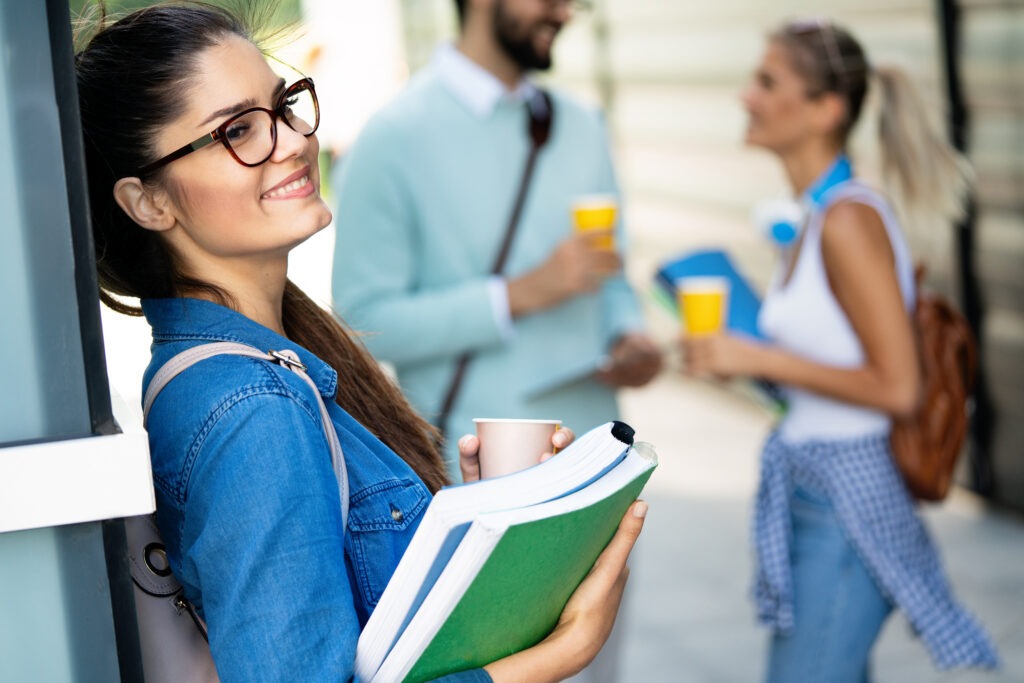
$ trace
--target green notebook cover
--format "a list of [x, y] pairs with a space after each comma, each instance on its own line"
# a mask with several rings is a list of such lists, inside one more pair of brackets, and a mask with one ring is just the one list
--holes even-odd
[[611, 539], [625, 511], [639, 495], [653, 471], [652, 466], [614, 494], [585, 508], [560, 515], [509, 527], [453, 611], [404, 680], [413, 683], [428, 681], [446, 674], [479, 667], [536, 644], [552, 631], [568, 599], [589, 572], [597, 557]]

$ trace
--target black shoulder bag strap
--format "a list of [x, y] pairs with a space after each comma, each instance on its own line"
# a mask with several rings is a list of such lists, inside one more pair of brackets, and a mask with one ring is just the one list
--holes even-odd
[[[553, 118], [553, 104], [550, 96], [545, 90], [537, 90], [544, 106], [539, 108], [532, 103], [528, 106], [529, 117], [528, 128], [531, 141], [531, 146], [500, 249], [491, 270], [491, 275], [500, 275], [504, 269], [525, 201], [539, 152], [548, 140]], [[446, 392], [436, 424], [443, 440], [447, 431], [447, 423], [461, 387], [467, 367], [473, 356], [473, 352], [466, 352], [459, 357], [450, 383]]]

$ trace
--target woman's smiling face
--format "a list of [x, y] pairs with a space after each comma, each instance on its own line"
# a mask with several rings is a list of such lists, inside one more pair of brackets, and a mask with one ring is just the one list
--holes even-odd
[[[290, 250], [330, 223], [331, 213], [319, 194], [318, 141], [314, 134], [307, 138], [277, 119], [277, 146], [268, 161], [256, 167], [241, 166], [221, 143], [211, 144], [167, 165], [159, 181], [173, 206], [177, 222], [175, 228], [164, 234], [188, 273], [194, 277], [220, 279], [211, 270], [239, 260], [255, 262], [284, 258]], [[274, 110], [285, 84], [269, 67], [263, 55], [251, 42], [235, 35], [226, 35], [222, 41], [198, 55], [196, 70], [189, 80], [184, 113], [158, 133], [155, 143], [159, 157], [205, 135], [238, 112], [256, 106]]]

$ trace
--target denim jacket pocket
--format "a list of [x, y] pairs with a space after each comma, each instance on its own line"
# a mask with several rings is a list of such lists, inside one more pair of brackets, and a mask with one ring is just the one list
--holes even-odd
[[351, 550], [351, 558], [357, 584], [363, 599], [370, 608], [375, 606], [388, 582], [393, 571], [409, 543], [419, 518], [429, 500], [429, 494], [423, 485], [408, 479], [389, 479], [357, 492], [351, 497], [347, 533]]

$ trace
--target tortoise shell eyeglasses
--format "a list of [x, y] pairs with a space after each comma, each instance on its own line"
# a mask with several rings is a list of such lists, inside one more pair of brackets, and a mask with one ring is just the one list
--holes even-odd
[[232, 116], [211, 132], [183, 146], [140, 169], [139, 176], [145, 176], [174, 161], [216, 142], [220, 142], [238, 163], [247, 167], [254, 167], [264, 163], [275, 153], [277, 138], [277, 122], [279, 118], [293, 130], [307, 137], [314, 134], [319, 124], [319, 107], [313, 80], [305, 77], [286, 87], [274, 108], [252, 107]]

